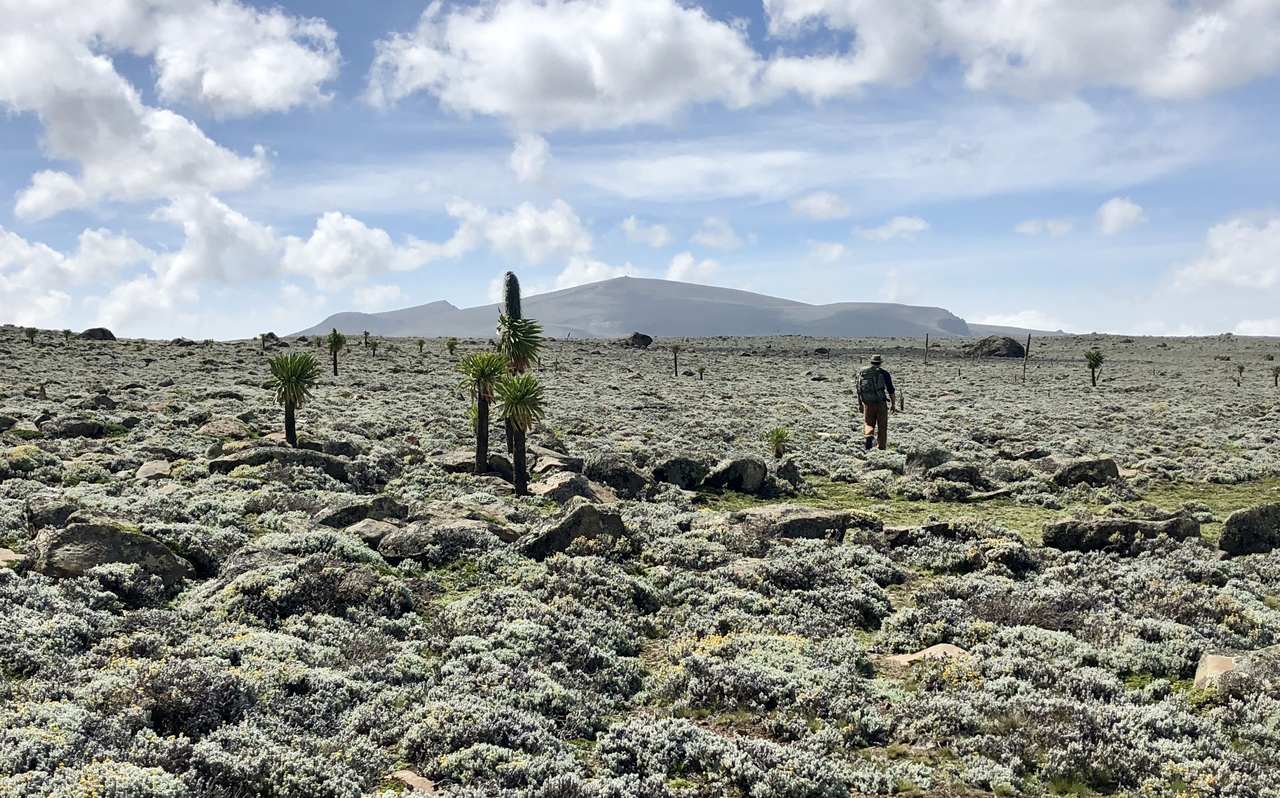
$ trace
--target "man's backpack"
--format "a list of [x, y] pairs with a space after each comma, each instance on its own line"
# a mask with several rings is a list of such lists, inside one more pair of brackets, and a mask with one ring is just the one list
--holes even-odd
[[888, 400], [884, 373], [878, 366], [871, 366], [862, 370], [858, 373], [857, 388], [857, 395], [862, 403], [885, 402]]

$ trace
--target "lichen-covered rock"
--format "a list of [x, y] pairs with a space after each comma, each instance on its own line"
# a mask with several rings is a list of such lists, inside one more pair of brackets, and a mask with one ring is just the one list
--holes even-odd
[[389, 495], [370, 496], [344, 500], [323, 510], [314, 517], [317, 525], [338, 528], [345, 528], [365, 519], [387, 520], [405, 518], [408, 513], [408, 507]]
[[34, 546], [34, 568], [40, 572], [59, 577], [81, 576], [96, 566], [111, 563], [136, 564], [149, 573], [161, 578], [167, 586], [193, 575], [193, 568], [188, 561], [176, 555], [166, 546], [153, 538], [109, 520], [81, 514], [71, 516], [64, 528], [46, 528], [36, 535]]
[[252, 429], [242, 421], [236, 418], [223, 417], [213, 419], [205, 423], [197, 429], [197, 434], [202, 436], [232, 440], [241, 440], [250, 438], [254, 435]]
[[233, 453], [210, 461], [208, 465], [210, 472], [227, 474], [242, 466], [259, 466], [274, 462], [283, 465], [297, 465], [321, 470], [340, 482], [349, 480], [347, 464], [342, 459], [315, 451], [275, 446], [260, 446]]
[[730, 490], [750, 494], [757, 494], [765, 485], [769, 470], [763, 459], [756, 457], [737, 457], [723, 460], [714, 467], [702, 482], [705, 486], [712, 488]]
[[580, 474], [569, 472], [556, 472], [543, 479], [529, 484], [528, 489], [531, 495], [548, 499], [563, 504], [575, 497], [580, 497], [595, 503], [611, 503], [617, 501], [617, 497], [611, 489], [593, 482]]
[[642, 495], [649, 486], [649, 480], [634, 467], [633, 463], [623, 455], [611, 451], [587, 459], [583, 472], [590, 480], [603, 484], [617, 492], [619, 496], [626, 498], [636, 498]]
[[107, 433], [106, 425], [98, 419], [80, 416], [56, 418], [38, 426], [40, 430], [46, 437], [57, 438], [103, 438]]
[[726, 523], [762, 538], [781, 539], [814, 539], [844, 542], [849, 531], [854, 530], [870, 534], [881, 532], [883, 525], [879, 518], [873, 515], [853, 510], [824, 510], [794, 505], [780, 504], [731, 513], [725, 519]]
[[520, 543], [520, 551], [526, 556], [536, 560], [542, 560], [556, 553], [565, 551], [578, 540], [604, 540], [615, 541], [626, 537], [627, 531], [620, 514], [614, 510], [605, 509], [581, 499], [576, 499], [567, 506], [563, 517], [541, 532], [533, 533]]
[[1230, 555], [1266, 553], [1280, 547], [1280, 503], [1270, 503], [1235, 511], [1225, 520], [1218, 548]]
[[662, 461], [653, 470], [653, 480], [660, 482], [671, 483], [685, 490], [692, 490], [697, 488], [710, 471], [706, 463], [698, 459], [682, 456], [675, 456]]
[[135, 474], [135, 478], [142, 480], [157, 480], [169, 477], [171, 473], [171, 464], [165, 460], [152, 460], [144, 463], [138, 468]]
[[1044, 528], [1043, 537], [1045, 545], [1062, 550], [1083, 551], [1103, 551], [1122, 554], [1134, 553], [1138, 543], [1164, 536], [1177, 540], [1200, 537], [1200, 523], [1188, 516], [1180, 515], [1163, 521], [1110, 518], [1090, 520], [1066, 520], [1049, 524]]
[[1052, 476], [1052, 481], [1063, 488], [1083, 484], [1098, 486], [1104, 486], [1118, 479], [1120, 475], [1118, 467], [1114, 459], [1108, 458], [1084, 458], [1071, 461], [1061, 465]]

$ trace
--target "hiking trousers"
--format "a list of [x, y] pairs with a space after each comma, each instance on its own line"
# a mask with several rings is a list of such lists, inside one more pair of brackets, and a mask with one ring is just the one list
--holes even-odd
[[884, 451], [887, 447], [889, 414], [889, 406], [887, 402], [864, 402], [864, 440], [868, 449], [870, 449], [873, 436], [879, 449]]

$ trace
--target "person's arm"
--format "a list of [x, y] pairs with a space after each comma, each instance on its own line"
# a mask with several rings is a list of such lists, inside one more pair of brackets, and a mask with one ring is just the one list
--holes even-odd
[[890, 373], [888, 371], [884, 371], [883, 373], [886, 389], [889, 399], [889, 408], [890, 412], [894, 412], [896, 405], [896, 396], [895, 391]]

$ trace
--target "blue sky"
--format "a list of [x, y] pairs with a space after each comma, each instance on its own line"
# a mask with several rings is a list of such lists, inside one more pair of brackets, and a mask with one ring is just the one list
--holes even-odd
[[717, 284], [810, 301], [880, 300], [944, 306], [972, 321], [1155, 334], [1280, 333], [1280, 0], [1050, 0], [1021, 4], [984, 0], [778, 0], [702, 3], [667, 0], [488, 0], [484, 2], [250, 3], [239, 0], [135, 0], [88, 11], [72, 0], [0, 0], [8, 24], [0, 39], [0, 321], [59, 328], [106, 324], [122, 335], [234, 337], [302, 328], [339, 309], [384, 310], [443, 299], [465, 306], [490, 300], [496, 276], [511, 267], [536, 291], [629, 273]]

